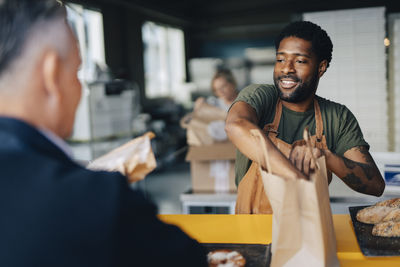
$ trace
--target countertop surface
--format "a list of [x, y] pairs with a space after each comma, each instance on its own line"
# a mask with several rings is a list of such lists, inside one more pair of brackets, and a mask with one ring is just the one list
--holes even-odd
[[[257, 244], [270, 244], [272, 239], [272, 215], [202, 215], [159, 215], [160, 219], [165, 222], [179, 226], [183, 230], [201, 243], [234, 243]], [[400, 266], [400, 257], [366, 257], [362, 254], [357, 242], [350, 217], [350, 215], [333, 215], [334, 225], [337, 243], [337, 253], [341, 266], [377, 266], [381, 267], [388, 266]]]

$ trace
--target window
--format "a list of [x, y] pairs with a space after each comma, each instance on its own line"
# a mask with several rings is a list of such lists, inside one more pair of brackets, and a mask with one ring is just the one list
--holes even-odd
[[103, 18], [100, 12], [84, 8], [83, 6], [75, 4], [68, 4], [67, 7], [68, 20], [74, 31], [78, 39], [80, 47], [80, 51], [82, 59], [82, 65], [81, 70], [79, 73], [79, 77], [82, 82], [93, 82], [98, 80], [98, 70], [105, 70], [105, 60], [103, 26]]
[[[80, 52], [82, 60], [82, 64], [78, 76], [82, 84], [82, 97], [76, 113], [74, 131], [71, 140], [78, 140], [83, 141], [91, 140], [96, 134], [93, 126], [93, 118], [96, 114], [90, 111], [89, 99], [92, 94], [93, 97], [92, 91], [88, 89], [90, 85], [103, 80], [107, 80], [104, 74], [107, 74], [105, 64], [104, 38], [103, 33], [103, 21], [102, 14], [98, 11], [87, 9], [80, 5], [67, 3], [67, 15], [68, 21], [72, 28], [79, 42]], [[104, 127], [103, 128], [108, 130], [108, 128]]]
[[186, 102], [189, 98], [189, 93], [185, 94], [186, 90], [184, 89], [186, 77], [185, 56], [184, 39], [184, 35], [182, 30], [175, 28], [161, 25], [151, 22], [146, 22], [142, 27], [142, 32], [144, 48], [144, 59], [145, 87], [146, 97], [150, 98], [163, 97], [172, 97], [178, 102]]

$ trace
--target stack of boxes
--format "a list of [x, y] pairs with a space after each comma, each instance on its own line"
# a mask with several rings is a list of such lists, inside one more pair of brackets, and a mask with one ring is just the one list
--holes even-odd
[[249, 48], [245, 49], [245, 55], [246, 59], [250, 64], [251, 68], [249, 74], [251, 83], [258, 84], [273, 84], [273, 75], [274, 65], [276, 57], [276, 52], [274, 47], [261, 47], [257, 48]]
[[211, 88], [211, 79], [218, 68], [221, 64], [222, 66], [223, 60], [218, 58], [194, 58], [189, 61], [189, 65], [190, 75], [191, 79], [196, 86], [197, 90], [202, 92], [206, 92], [207, 94], [211, 93], [210, 86]]
[[227, 140], [223, 141], [215, 141], [208, 131], [208, 127], [212, 122], [221, 121], [225, 121], [226, 112], [217, 108], [204, 103], [203, 105], [192, 113], [183, 118], [181, 122], [182, 126], [187, 129], [187, 140], [189, 148], [186, 158], [190, 163], [191, 167], [192, 191], [196, 193], [215, 192], [235, 192], [236, 188], [234, 179], [235, 149], [234, 145]]
[[133, 116], [138, 115], [132, 113], [137, 109], [137, 105], [134, 105], [134, 102], [136, 91], [132, 90], [122, 90], [116, 93], [108, 94], [105, 89], [105, 85], [100, 83], [96, 86], [91, 86], [91, 97], [89, 98], [89, 102], [91, 114], [91, 119], [92, 139], [97, 139], [131, 135], [132, 133], [132, 124]]
[[110, 83], [97, 82], [91, 84], [83, 90], [83, 95], [77, 113], [74, 129], [74, 133], [71, 139], [75, 141], [91, 141], [106, 140], [112, 138], [132, 135], [132, 120], [139, 114], [140, 110], [139, 95], [137, 91], [130, 87], [129, 83], [108, 82]]

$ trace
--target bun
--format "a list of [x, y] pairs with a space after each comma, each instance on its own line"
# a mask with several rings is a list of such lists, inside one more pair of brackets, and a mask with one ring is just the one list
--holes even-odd
[[222, 249], [218, 250], [215, 250], [208, 253], [208, 259], [209, 267], [220, 267], [224, 266], [235, 267], [241, 267], [245, 266], [246, 261], [245, 259], [239, 252], [226, 249]]
[[375, 225], [374, 226], [372, 230], [372, 235], [384, 237], [399, 237], [400, 235], [400, 222], [398, 221], [389, 221], [385, 222], [379, 223]]
[[375, 224], [381, 222], [388, 214], [394, 210], [394, 208], [385, 206], [378, 206], [374, 205], [363, 209], [358, 211], [356, 217], [358, 221], [369, 224]]

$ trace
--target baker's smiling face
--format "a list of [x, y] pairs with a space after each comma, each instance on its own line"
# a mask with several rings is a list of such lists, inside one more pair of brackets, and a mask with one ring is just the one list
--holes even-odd
[[323, 74], [325, 72], [327, 63], [326, 60], [319, 62], [316, 54], [312, 50], [312, 42], [296, 37], [291, 36], [285, 38], [280, 42], [279, 47], [276, 53], [276, 61], [274, 71], [274, 82], [279, 91], [280, 98], [285, 101], [295, 103], [301, 102], [307, 99], [314, 94], [318, 85], [319, 79]]

